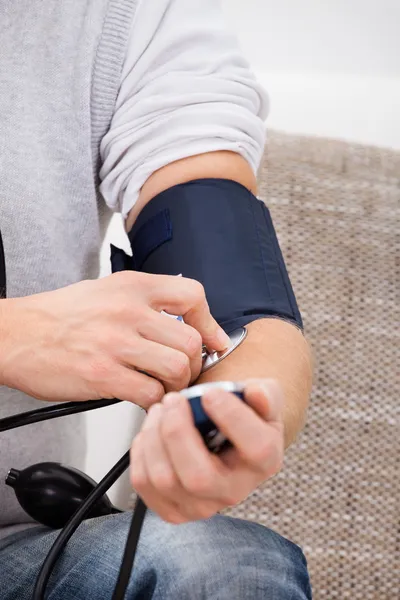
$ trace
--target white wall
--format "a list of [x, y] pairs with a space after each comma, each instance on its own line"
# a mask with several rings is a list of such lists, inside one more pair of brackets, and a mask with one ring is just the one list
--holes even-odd
[[[258, 76], [270, 93], [271, 103], [270, 126], [287, 131], [336, 137], [367, 143], [400, 148], [400, 0], [223, 0], [228, 20], [239, 35], [242, 46]], [[142, 417], [142, 412], [126, 404], [92, 413], [88, 417], [90, 445], [86, 471], [99, 480], [127, 449]], [[126, 242], [120, 220], [114, 219], [102, 256], [103, 273], [107, 272], [109, 263], [108, 246], [110, 239], [119, 244]], [[126, 478], [111, 495], [113, 499], [128, 497], [129, 483]]]
[[232, 26], [238, 30], [244, 48], [252, 63], [258, 70], [279, 73], [316, 73], [333, 75], [400, 76], [399, 34], [400, 18], [400, 1], [394, 0], [223, 0], [223, 5]]
[[258, 76], [270, 93], [271, 101], [270, 126], [292, 132], [337, 137], [362, 143], [400, 148], [400, 0], [246, 0], [223, 0], [227, 18], [238, 34], [243, 48]]

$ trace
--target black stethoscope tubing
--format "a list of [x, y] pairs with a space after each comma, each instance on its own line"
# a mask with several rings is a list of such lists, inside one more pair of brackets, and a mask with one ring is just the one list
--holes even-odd
[[[43, 600], [47, 584], [53, 569], [61, 553], [69, 540], [94, 505], [129, 467], [130, 455], [128, 450], [92, 491], [61, 531], [50, 550], [42, 566], [36, 581], [32, 600]], [[98, 401], [76, 402], [67, 403], [60, 405], [47, 407], [8, 417], [0, 420], [0, 432], [7, 431], [34, 423], [69, 415], [80, 413], [113, 405], [122, 401], [116, 399], [112, 400], [103, 399]], [[138, 498], [133, 512], [132, 519], [117, 583], [111, 600], [123, 600], [130, 577], [142, 526], [147, 511], [147, 507], [142, 500]]]

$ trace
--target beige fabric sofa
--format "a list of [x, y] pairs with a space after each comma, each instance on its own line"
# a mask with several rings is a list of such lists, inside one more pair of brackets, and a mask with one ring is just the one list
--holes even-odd
[[259, 489], [241, 505], [227, 512], [232, 515], [254, 520], [273, 528], [302, 546], [308, 558], [316, 600], [392, 600], [400, 598], [400, 487], [399, 292], [399, 236], [400, 153], [328, 140], [295, 137], [272, 132], [260, 176], [260, 194], [271, 210], [305, 322], [306, 331], [314, 349], [316, 364], [315, 385], [306, 429], [288, 453], [284, 470], [273, 480]]

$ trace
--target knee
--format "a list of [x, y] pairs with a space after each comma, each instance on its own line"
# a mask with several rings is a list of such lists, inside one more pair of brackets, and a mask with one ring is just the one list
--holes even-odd
[[[311, 600], [311, 594], [306, 562], [300, 549], [289, 541], [261, 525], [227, 517], [217, 516], [212, 519], [177, 526], [169, 525], [150, 512], [145, 521], [128, 593], [129, 599], [145, 593], [147, 597], [158, 598], [177, 597], [181, 600], [196, 600], [206, 598], [224, 600], [256, 600], [261, 599], [288, 600]], [[97, 600], [107, 600], [111, 597], [118, 575], [131, 517], [127, 513], [112, 518], [98, 519], [82, 524], [79, 534], [73, 537], [56, 568], [54, 583], [56, 588], [51, 598], [57, 599], [57, 579], [64, 585], [76, 586], [79, 580], [79, 594], [73, 597], [81, 599], [94, 595]]]
[[174, 591], [178, 590], [177, 597], [184, 599], [215, 598], [222, 600], [253, 600], [269, 598], [276, 600], [311, 600], [311, 592], [306, 562], [302, 551], [294, 544], [259, 524], [218, 516], [208, 520], [176, 527], [171, 531], [167, 545], [159, 544], [159, 551], [154, 558], [158, 563], [159, 576], [166, 581], [173, 576], [174, 582]]
[[258, 524], [250, 524], [254, 531], [254, 543], [249, 543], [257, 555], [255, 559], [256, 565], [252, 570], [255, 575], [256, 583], [254, 598], [270, 598], [276, 600], [311, 600], [311, 588], [306, 560], [302, 550], [295, 544], [271, 530]]
[[108, 600], [112, 597], [118, 576], [130, 524], [130, 514], [126, 513], [113, 517], [101, 517], [83, 522], [78, 531], [70, 540], [56, 565], [49, 587], [50, 594], [49, 598], [56, 600], [61, 600], [65, 597], [73, 597], [77, 600], [82, 600], [93, 597], [97, 600]]

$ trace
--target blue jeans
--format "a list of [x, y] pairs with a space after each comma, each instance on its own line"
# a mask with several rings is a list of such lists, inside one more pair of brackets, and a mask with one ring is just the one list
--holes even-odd
[[[179, 525], [166, 524], [152, 512], [148, 512], [144, 523], [126, 600], [199, 600], [204, 599], [227, 600], [311, 600], [311, 591], [305, 558], [299, 547], [272, 531], [258, 524], [218, 515], [208, 520]], [[85, 521], [71, 539], [55, 568], [47, 589], [47, 600], [111, 600], [121, 561], [131, 517], [130, 512], [117, 515]], [[45, 557], [57, 535], [55, 531], [40, 526], [8, 537], [0, 542], [0, 600], [30, 600], [35, 579]]]

